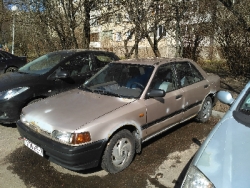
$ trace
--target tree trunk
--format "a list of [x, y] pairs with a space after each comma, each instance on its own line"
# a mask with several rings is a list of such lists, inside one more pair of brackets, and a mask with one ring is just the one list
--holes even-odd
[[90, 41], [90, 15], [91, 7], [90, 3], [92, 3], [88, 0], [85, 0], [84, 3], [84, 17], [83, 32], [83, 48], [88, 49], [89, 49]]

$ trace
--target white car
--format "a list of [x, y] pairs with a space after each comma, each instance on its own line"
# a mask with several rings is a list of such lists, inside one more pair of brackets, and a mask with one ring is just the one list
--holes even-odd
[[219, 188], [246, 188], [250, 187], [249, 175], [250, 173], [250, 152], [249, 148], [250, 142], [250, 81], [235, 100], [234, 100], [229, 92], [221, 91], [218, 92], [217, 96], [220, 101], [231, 106], [229, 110], [213, 129], [208, 136], [197, 152], [191, 163], [188, 171], [182, 184], [182, 188], [195, 188], [199, 187], [206, 188], [210, 188], [214, 187]]

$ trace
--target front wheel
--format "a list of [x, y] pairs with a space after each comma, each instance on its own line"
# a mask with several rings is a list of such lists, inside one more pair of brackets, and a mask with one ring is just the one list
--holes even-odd
[[15, 72], [19, 69], [16, 67], [8, 67], [5, 71], [5, 73], [10, 72]]
[[135, 140], [133, 136], [130, 131], [126, 130], [121, 130], [113, 136], [107, 145], [103, 155], [102, 160], [101, 167], [106, 171], [113, 174], [119, 172], [123, 170], [127, 167], [129, 166], [133, 159], [135, 154]]
[[208, 120], [212, 113], [212, 101], [211, 97], [207, 96], [202, 105], [202, 107], [196, 118], [197, 121], [200, 122], [204, 123], [205, 122]]

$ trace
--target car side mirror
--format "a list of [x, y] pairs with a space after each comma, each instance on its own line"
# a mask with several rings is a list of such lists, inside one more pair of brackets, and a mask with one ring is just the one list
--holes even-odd
[[234, 101], [234, 99], [231, 94], [232, 93], [230, 93], [226, 91], [219, 91], [217, 94], [217, 99], [218, 97], [219, 101], [230, 106], [231, 106], [231, 105]]
[[165, 92], [164, 90], [158, 89], [154, 89], [150, 90], [147, 94], [147, 97], [151, 98], [160, 97], [164, 97], [166, 93]]
[[55, 77], [56, 79], [60, 79], [67, 78], [70, 76], [68, 71], [61, 70], [57, 72], [56, 71]]

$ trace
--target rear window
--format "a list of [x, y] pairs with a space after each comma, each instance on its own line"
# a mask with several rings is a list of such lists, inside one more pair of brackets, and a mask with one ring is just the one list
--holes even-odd
[[107, 64], [113, 61], [117, 60], [115, 56], [112, 56], [108, 54], [95, 54], [94, 56], [97, 66], [97, 67], [101, 68], [99, 67], [103, 67]]
[[97, 55], [96, 57], [98, 61], [105, 62], [110, 62], [114, 60], [114, 59], [111, 58], [111, 57], [103, 55]]

